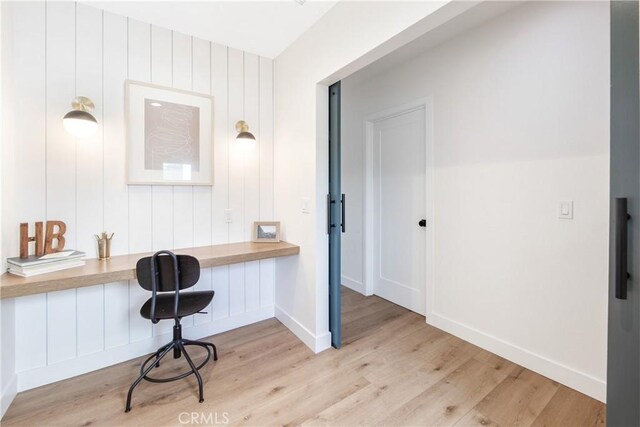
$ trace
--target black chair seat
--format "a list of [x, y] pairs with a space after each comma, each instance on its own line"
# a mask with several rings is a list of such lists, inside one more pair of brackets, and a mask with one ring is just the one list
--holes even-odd
[[[215, 291], [195, 291], [191, 292], [179, 292], [178, 316], [180, 318], [194, 314], [206, 308], [212, 300], [214, 296]], [[172, 319], [174, 316], [174, 299], [175, 293], [162, 294], [158, 293], [156, 299], [156, 317], [158, 320], [163, 319]], [[140, 311], [141, 316], [147, 319], [151, 319], [151, 297], [142, 307]]]

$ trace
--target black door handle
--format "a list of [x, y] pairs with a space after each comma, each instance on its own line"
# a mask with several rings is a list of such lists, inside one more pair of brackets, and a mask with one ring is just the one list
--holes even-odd
[[421, 219], [418, 224], [421, 227], [426, 227], [426, 219]]
[[326, 199], [326, 221], [327, 221], [326, 225], [327, 229], [327, 234], [331, 234], [331, 198], [330, 194], [327, 194]]
[[346, 228], [346, 197], [344, 193], [341, 196], [341, 221], [342, 219], [341, 229], [342, 233], [344, 233]]
[[616, 198], [615, 209], [615, 269], [614, 273], [615, 289], [615, 297], [619, 299], [627, 299], [627, 285], [630, 276], [628, 272], [628, 222], [630, 218], [628, 210], [627, 198]]
[[333, 228], [337, 227], [336, 226], [332, 221], [332, 205], [336, 203], [336, 201], [331, 198], [331, 194], [327, 194], [327, 234], [331, 234]]

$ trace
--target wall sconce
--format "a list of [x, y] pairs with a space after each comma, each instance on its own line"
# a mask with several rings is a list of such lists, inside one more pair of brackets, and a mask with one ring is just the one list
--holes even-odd
[[256, 142], [255, 136], [250, 132], [249, 133], [249, 128], [248, 124], [244, 121], [241, 120], [236, 123], [235, 128], [238, 133], [236, 140], [238, 142], [243, 146], [249, 148], [254, 146]]
[[96, 119], [91, 113], [95, 107], [93, 102], [89, 98], [80, 96], [74, 98], [71, 105], [72, 105], [73, 110], [66, 114], [63, 119], [63, 126], [67, 132], [77, 137], [86, 137], [92, 135], [96, 131], [98, 124]]

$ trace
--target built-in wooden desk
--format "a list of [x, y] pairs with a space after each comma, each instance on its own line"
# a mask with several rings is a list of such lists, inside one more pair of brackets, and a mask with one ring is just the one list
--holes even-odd
[[[151, 252], [110, 257], [110, 260], [102, 261], [95, 259], [88, 259], [84, 266], [26, 278], [5, 273], [0, 276], [0, 299], [10, 298], [108, 283], [136, 279], [135, 265], [138, 260], [143, 257], [151, 255]], [[173, 250], [177, 254], [185, 254], [195, 256], [199, 261], [202, 268], [212, 267], [299, 254], [300, 247], [286, 242], [272, 243], [262, 243], [243, 242], [235, 243]]]

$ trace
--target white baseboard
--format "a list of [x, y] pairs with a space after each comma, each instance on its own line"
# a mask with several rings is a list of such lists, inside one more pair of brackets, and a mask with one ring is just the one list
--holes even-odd
[[317, 336], [309, 331], [309, 330], [296, 320], [288, 313], [276, 305], [275, 310], [275, 317], [290, 330], [306, 345], [315, 353], [318, 353], [331, 347], [331, 336], [330, 331]]
[[603, 402], [606, 400], [606, 382], [562, 364], [542, 356], [466, 325], [436, 313], [432, 313], [427, 318], [427, 323], [489, 351], [531, 370]]
[[341, 284], [346, 287], [359, 293], [365, 295], [365, 287], [363, 283], [350, 278], [348, 276], [342, 275], [341, 278]]
[[3, 417], [10, 405], [14, 399], [17, 393], [17, 376], [15, 373], [3, 388], [0, 398], [0, 419]]
[[[99, 352], [57, 363], [17, 373], [17, 391], [23, 391], [93, 371], [138, 357], [155, 351], [161, 346], [172, 340], [171, 332]], [[274, 306], [268, 306], [257, 310], [236, 315], [189, 327], [184, 326], [183, 335], [188, 338], [199, 339], [254, 323], [274, 317]]]

